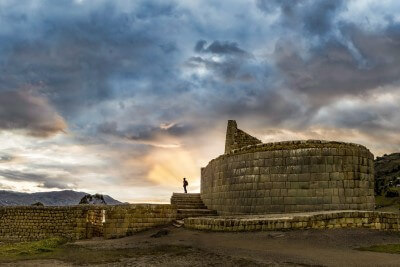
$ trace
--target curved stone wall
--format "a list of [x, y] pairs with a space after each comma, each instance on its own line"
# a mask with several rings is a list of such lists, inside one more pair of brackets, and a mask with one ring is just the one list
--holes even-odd
[[292, 141], [252, 145], [233, 150], [211, 161], [201, 172], [201, 197], [208, 208], [216, 210], [222, 215], [237, 214], [250, 214], [283, 213], [328, 210], [373, 210], [375, 202], [374, 197], [374, 175], [373, 154], [363, 146], [349, 143], [309, 140], [307, 141]]

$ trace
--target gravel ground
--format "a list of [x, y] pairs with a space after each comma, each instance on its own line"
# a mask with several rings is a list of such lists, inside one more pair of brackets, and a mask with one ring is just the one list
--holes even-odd
[[[56, 259], [23, 261], [3, 264], [5, 266], [67, 266], [80, 265], [103, 266], [400, 266], [400, 254], [379, 253], [355, 250], [355, 248], [381, 244], [400, 243], [400, 233], [384, 232], [375, 230], [361, 229], [302, 230], [279, 232], [262, 232], [228, 233], [194, 231], [182, 228], [167, 227], [169, 234], [158, 238], [149, 237], [161, 229], [158, 228], [136, 234], [130, 237], [110, 240], [96, 239], [75, 242], [70, 248], [65, 248], [66, 255], [61, 261]], [[80, 254], [81, 258], [86, 253], [90, 260], [86, 262], [75, 259], [74, 253]], [[95, 258], [109, 252], [111, 256], [96, 262]]]

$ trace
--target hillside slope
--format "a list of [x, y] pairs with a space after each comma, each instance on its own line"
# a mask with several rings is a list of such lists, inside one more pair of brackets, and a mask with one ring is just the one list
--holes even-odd
[[375, 193], [378, 195], [386, 194], [385, 193], [388, 189], [397, 185], [400, 181], [398, 178], [400, 177], [400, 153], [394, 153], [389, 155], [385, 155], [381, 157], [377, 157], [374, 164], [375, 172]]

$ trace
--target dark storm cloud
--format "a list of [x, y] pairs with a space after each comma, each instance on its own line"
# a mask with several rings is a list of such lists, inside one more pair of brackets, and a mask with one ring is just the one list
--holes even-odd
[[125, 134], [126, 138], [139, 141], [141, 140], [146, 141], [150, 141], [155, 140], [159, 137], [166, 136], [181, 137], [186, 134], [190, 133], [192, 129], [192, 127], [183, 125], [176, 124], [168, 128], [154, 127], [150, 127], [146, 125], [139, 126], [135, 126], [136, 130], [135, 132], [135, 129], [129, 129], [125, 130]]
[[225, 54], [236, 54], [243, 55], [247, 54], [245, 51], [239, 48], [237, 43], [233, 42], [225, 41], [226, 42], [214, 41], [207, 47], [206, 48], [207, 42], [203, 40], [199, 40], [196, 44], [195, 47], [195, 51], [201, 53]]
[[[189, 67], [196, 68], [203, 66], [212, 72], [220, 76], [225, 81], [236, 80], [243, 81], [254, 79], [252, 71], [247, 64], [251, 63], [252, 58], [248, 52], [240, 48], [237, 43], [226, 41], [213, 41], [210, 45], [206, 46], [207, 42], [203, 40], [199, 40], [196, 44], [194, 50], [202, 56], [193, 56], [187, 60], [187, 64]], [[217, 60], [202, 54], [212, 54], [222, 56], [224, 56]]]
[[9, 163], [15, 160], [16, 159], [15, 156], [8, 154], [0, 153], [0, 163]]
[[[224, 25], [207, 26], [207, 22], [196, 20], [193, 11], [176, 2], [144, 1], [130, 5], [123, 1], [90, 3], [86, 1], [77, 4], [72, 1], [56, 5], [47, 0], [37, 7], [37, 14], [26, 12], [22, 5], [11, 10], [4, 20], [23, 34], [0, 34], [0, 48], [8, 55], [0, 60], [0, 90], [38, 83], [40, 93], [46, 96], [65, 119], [78, 129], [94, 121], [103, 121], [123, 113], [136, 114], [120, 128], [126, 129], [128, 124], [134, 124], [135, 128], [130, 136], [140, 139], [151, 135], [163, 121], [179, 120], [182, 114], [218, 114], [217, 119], [235, 115], [239, 102], [241, 115], [261, 116], [267, 112], [276, 116], [275, 121], [298, 119], [298, 114], [304, 115], [345, 94], [356, 94], [374, 87], [393, 82], [398, 69], [396, 30], [388, 31], [380, 36], [375, 33], [367, 33], [338, 19], [337, 15], [347, 9], [347, 1], [276, 1], [257, 0], [254, 6], [268, 15], [279, 12], [280, 16], [273, 34], [281, 39], [277, 44], [272, 58], [276, 65], [247, 48], [244, 43], [260, 48], [265, 40], [255, 35], [245, 41], [245, 28], [230, 29], [237, 38], [217, 40], [209, 37]], [[210, 73], [204, 77], [194, 74], [188, 78], [182, 78], [182, 65], [185, 61], [184, 67], [195, 69], [205, 68]], [[306, 101], [311, 99], [308, 108], [298, 99], [287, 99], [282, 88], [302, 94]], [[319, 36], [325, 39], [307, 46], [308, 36]], [[98, 126], [100, 131], [115, 131], [115, 124]], [[185, 43], [195, 47], [192, 55], [183, 53]], [[89, 108], [97, 110], [93, 117], [84, 115]], [[282, 35], [292, 31], [297, 35], [283, 40]], [[43, 17], [36, 15], [46, 8], [52, 10]], [[116, 107], [102, 106], [113, 100], [119, 103]], [[394, 54], [392, 61], [384, 62], [390, 51]], [[281, 103], [290, 111], [284, 112], [276, 103]], [[207, 110], [196, 104], [207, 103]], [[306, 43], [307, 51], [300, 47], [300, 43]], [[66, 10], [79, 10], [79, 12], [63, 12]], [[360, 58], [355, 58], [355, 51], [360, 54]], [[135, 105], [128, 103], [131, 98]], [[305, 40], [290, 39], [299, 37]], [[195, 91], [204, 90], [199, 94]]]
[[[40, 91], [48, 97], [62, 114], [70, 120], [74, 120], [82, 111], [105, 101], [119, 98], [123, 93], [124, 97], [135, 95], [135, 90], [120, 91], [114, 82], [128, 80], [132, 83], [141, 82], [145, 80], [154, 80], [153, 85], [146, 89], [160, 94], [166, 93], [156, 81], [167, 82], [168, 78], [174, 76], [170, 63], [174, 61], [174, 56], [172, 52], [178, 49], [172, 40], [167, 37], [161, 36], [163, 32], [174, 23], [174, 19], [166, 20], [170, 16], [178, 16], [172, 3], [166, 5], [153, 1], [147, 1], [137, 4], [138, 8], [123, 10], [115, 4], [100, 2], [94, 4], [84, 1], [79, 5], [69, 0], [55, 5], [50, 1], [43, 1], [38, 6], [39, 12], [46, 10], [46, 15], [38, 17], [34, 14], [26, 13], [23, 7], [11, 9], [10, 14], [13, 18], [8, 18], [10, 24], [14, 23], [14, 17], [27, 18], [21, 22], [19, 35], [9, 34], [0, 35], [0, 46], [7, 54], [0, 65], [0, 90], [7, 90], [11, 88], [19, 88], [26, 84], [42, 83]], [[63, 12], [63, 10], [81, 10], [75, 13]], [[148, 64], [152, 62], [157, 62], [157, 64]]]
[[[378, 30], [373, 29], [370, 24], [367, 29], [353, 22], [349, 22], [338, 16], [341, 12], [348, 11], [349, 2], [343, 1], [265, 1], [259, 0], [256, 5], [267, 14], [281, 13], [277, 24], [286, 30], [287, 36], [278, 38], [273, 56], [283, 85], [295, 94], [304, 97], [306, 101], [303, 111], [303, 128], [310, 127], [316, 122], [333, 127], [357, 129], [368, 135], [373, 128], [375, 132], [390, 131], [395, 130], [398, 119], [390, 115], [396, 111], [383, 110], [379, 105], [360, 108], [361, 102], [357, 101], [353, 105], [344, 110], [338, 105], [334, 107], [329, 105], [346, 97], [359, 98], [364, 97], [382, 88], [390, 86], [394, 88], [399, 85], [400, 61], [399, 53], [400, 45], [398, 25], [388, 18], [388, 25]], [[315, 118], [319, 111], [327, 109], [331, 112], [329, 116], [324, 116], [322, 122], [320, 118]], [[288, 122], [294, 117], [287, 117]], [[314, 37], [319, 39], [310, 39]]]
[[118, 137], [131, 140], [140, 141], [157, 141], [165, 137], [181, 137], [188, 134], [192, 133], [194, 129], [192, 125], [187, 125], [171, 123], [172, 124], [165, 124], [158, 126], [150, 126], [146, 124], [129, 126], [119, 130], [117, 122], [112, 121], [110, 122], [105, 122], [101, 124], [97, 127], [98, 132], [104, 134]]
[[57, 113], [43, 97], [37, 96], [25, 91], [19, 91], [15, 92], [11, 91], [6, 91], [4, 92], [0, 92], [0, 130], [22, 130], [27, 131], [28, 134], [35, 136], [46, 137], [65, 130], [66, 124], [62, 117], [57, 114]]
[[144, 1], [139, 7], [136, 13], [136, 17], [140, 18], [141, 19], [150, 19], [156, 17], [165, 16], [169, 17], [175, 15], [175, 12], [176, 4], [172, 3], [167, 3], [152, 1]]
[[4, 170], [0, 170], [0, 176], [10, 181], [19, 182], [31, 182], [38, 183], [40, 188], [41, 187], [47, 188], [70, 189], [74, 186], [69, 185], [68, 181], [72, 180], [68, 177], [53, 176], [43, 173], [39, 173], [25, 172], [13, 170], [6, 170], [2, 169]]
[[322, 0], [319, 1], [315, 1], [308, 5], [304, 7], [303, 20], [305, 29], [312, 34], [318, 35], [322, 35], [332, 30], [333, 22], [338, 11], [342, 9], [344, 5], [344, 0], [327, 0], [329, 1]]
[[400, 34], [392, 34], [388, 31], [380, 33], [367, 33], [353, 27], [348, 29], [346, 33], [353, 43], [355, 47], [360, 53], [365, 63], [362, 65], [353, 55], [346, 46], [336, 40], [332, 40], [321, 47], [318, 47], [310, 51], [311, 56], [304, 60], [295, 48], [295, 44], [289, 40], [279, 42], [276, 47], [275, 54], [277, 61], [277, 65], [282, 72], [286, 77], [291, 88], [306, 95], [317, 102], [321, 105], [330, 101], [334, 98], [338, 98], [344, 95], [356, 95], [361, 93], [365, 93], [380, 86], [395, 85], [400, 81], [399, 73], [400, 73]]
[[194, 68], [203, 66], [214, 73], [222, 78], [227, 81], [235, 79], [239, 80], [244, 79], [252, 79], [251, 73], [243, 73], [241, 68], [242, 66], [241, 62], [237, 59], [227, 59], [223, 61], [217, 61], [210, 59], [199, 57], [191, 57], [187, 62], [188, 66], [194, 67]]
[[341, 0], [301, 0], [297, 1], [285, 0], [257, 0], [257, 7], [259, 8], [267, 14], [272, 14], [280, 11], [281, 21], [281, 26], [292, 28], [296, 28], [301, 27], [306, 32], [312, 35], [323, 36], [331, 31], [334, 23], [335, 15], [340, 11], [345, 8], [345, 1]]
[[[398, 12], [386, 7], [384, 12], [374, 10], [367, 26], [363, 25], [364, 20], [362, 2], [350, 1], [289, 0], [219, 1], [108, 0], [90, 1], [0, 1], [0, 131], [23, 131], [34, 136], [47, 136], [64, 131], [69, 134], [45, 141], [35, 139], [35, 146], [40, 156], [63, 144], [80, 156], [84, 153], [97, 156], [84, 166], [77, 166], [75, 156], [67, 157], [69, 162], [39, 162], [27, 159], [26, 172], [13, 172], [3, 163], [3, 177], [15, 181], [35, 181], [50, 188], [59, 178], [60, 188], [68, 186], [71, 177], [92, 177], [97, 173], [101, 182], [129, 180], [129, 184], [146, 184], [150, 168], [161, 164], [153, 153], [163, 150], [162, 144], [181, 144], [175, 151], [197, 151], [211, 144], [218, 144], [216, 131], [228, 119], [237, 119], [239, 124], [265, 135], [265, 129], [275, 129], [281, 132], [304, 132], [313, 127], [333, 127], [347, 130], [355, 129], [366, 135], [392, 133], [400, 123], [397, 108], [387, 100], [374, 104], [374, 94], [386, 93], [389, 98], [397, 94], [400, 69], [400, 28], [394, 18]], [[206, 160], [210, 157], [193, 153], [192, 158]], [[69, 174], [63, 177], [52, 174], [61, 170]], [[47, 170], [38, 174], [34, 169]]]

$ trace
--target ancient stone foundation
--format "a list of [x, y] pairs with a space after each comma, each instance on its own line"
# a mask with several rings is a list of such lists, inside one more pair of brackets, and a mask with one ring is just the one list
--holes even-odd
[[17, 241], [37, 240], [52, 237], [63, 237], [70, 240], [74, 240], [90, 238], [94, 236], [102, 236], [106, 238], [113, 238], [126, 236], [155, 226], [164, 225], [169, 223], [176, 218], [176, 208], [172, 205], [142, 204], [130, 204], [128, 205], [107, 206], [97, 205], [86, 205], [55, 207], [31, 206], [0, 207], [0, 240]]
[[[49, 237], [60, 236], [69, 239], [79, 239], [86, 238], [88, 234], [87, 230], [92, 227], [87, 227], [88, 219], [88, 213], [89, 209], [86, 207], [54, 207], [32, 206], [20, 207], [0, 207], [0, 239], [5, 240], [13, 240], [17, 241], [26, 240], [32, 240], [41, 239]], [[91, 214], [93, 222], [97, 219], [92, 210]]]
[[318, 212], [264, 215], [254, 215], [227, 217], [223, 216], [219, 217], [212, 217], [190, 218], [185, 219], [185, 227], [200, 230], [223, 231], [272, 231], [294, 229], [320, 229], [343, 228], [364, 228], [381, 230], [400, 231], [400, 214], [366, 211], [346, 210], [348, 211], [326, 211]]
[[250, 138], [240, 130], [240, 134], [235, 134], [236, 123], [229, 121], [226, 146], [226, 153], [211, 161], [206, 167], [201, 169], [201, 197], [207, 207], [217, 211], [219, 215], [283, 213], [330, 210], [374, 210], [374, 175], [373, 154], [365, 147], [357, 144], [316, 140], [280, 142], [263, 144], [253, 140], [254, 144], [247, 145]]
[[127, 205], [112, 206], [107, 208], [106, 211], [105, 223], [103, 224], [104, 238], [114, 238], [128, 236], [134, 233], [148, 229], [157, 226], [169, 224], [171, 222], [176, 219], [177, 211], [173, 205], [163, 204], [131, 204]]

